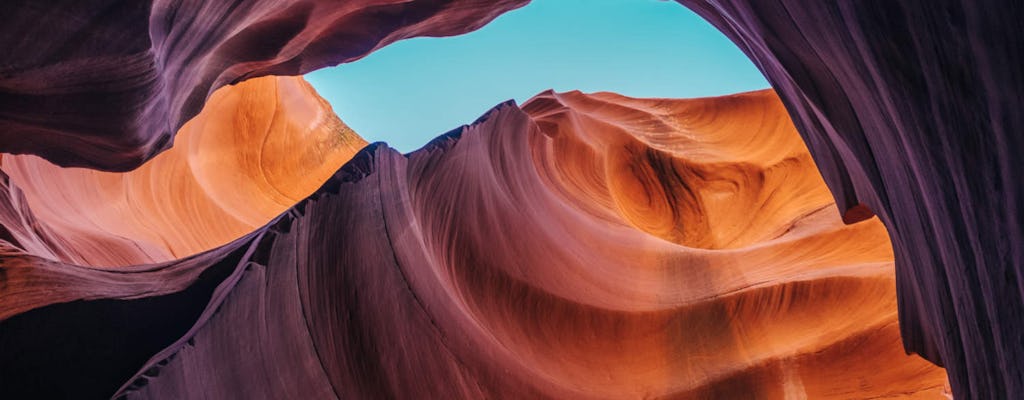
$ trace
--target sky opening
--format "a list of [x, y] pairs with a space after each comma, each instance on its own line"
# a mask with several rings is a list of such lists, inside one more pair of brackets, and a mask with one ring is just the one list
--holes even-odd
[[679, 98], [715, 96], [767, 88], [769, 84], [751, 62], [730, 40], [697, 15], [675, 2], [655, 0], [534, 0], [531, 4], [505, 14], [479, 30], [457, 37], [407, 39], [387, 46], [358, 61], [309, 73], [305, 77], [332, 106], [341, 119], [369, 142], [383, 141], [402, 152], [412, 152], [443, 132], [471, 122], [492, 107], [511, 98], [520, 104], [546, 89], [589, 92], [610, 91], [629, 96]]

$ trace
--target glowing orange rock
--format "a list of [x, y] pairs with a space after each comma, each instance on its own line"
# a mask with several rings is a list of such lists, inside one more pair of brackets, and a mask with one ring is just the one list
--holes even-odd
[[98, 266], [118, 266], [168, 261], [217, 247], [255, 230], [312, 192], [366, 143], [338, 119], [329, 105], [301, 77], [265, 77], [222, 88], [211, 97], [200, 115], [187, 123], [180, 131], [174, 146], [135, 171], [120, 173], [58, 167], [36, 156], [6, 155], [1, 162], [12, 183], [23, 191], [34, 216], [59, 233], [63, 249], [49, 249], [26, 242], [30, 252], [67, 262]]
[[[254, 397], [435, 398], [698, 398], [841, 399], [898, 396], [934, 399], [943, 395], [946, 376], [942, 368], [903, 352], [899, 336], [892, 250], [882, 224], [874, 217], [846, 226], [777, 97], [770, 90], [716, 98], [684, 100], [634, 99], [612, 94], [543, 93], [520, 107], [510, 103], [406, 156], [382, 145], [367, 146], [308, 197], [255, 232], [198, 256], [162, 264], [98, 270], [12, 254], [0, 265], [8, 284], [0, 293], [1, 342], [47, 352], [46, 363], [18, 364], [18, 351], [0, 351], [0, 375], [20, 377], [13, 393], [38, 392], [42, 376], [73, 385], [92, 395], [133, 398]], [[215, 208], [215, 217], [259, 221], [262, 206], [276, 204], [266, 190], [281, 187], [271, 169], [293, 164], [262, 164], [219, 148], [220, 161], [193, 163], [213, 188], [268, 178], [240, 185], [242, 193], [217, 192], [198, 206]], [[74, 367], [90, 360], [84, 348], [116, 355], [104, 362], [119, 369], [83, 371]], [[205, 128], [226, 133], [240, 126], [259, 132], [248, 118], [207, 120]], [[202, 123], [179, 137], [206, 149]], [[126, 219], [114, 227], [142, 232], [140, 220]], [[257, 134], [237, 138], [241, 142], [274, 143]], [[54, 340], [69, 331], [81, 332], [73, 343]], [[262, 196], [258, 204], [247, 206], [244, 196]], [[151, 204], [148, 212], [179, 206]], [[59, 330], [38, 321], [64, 322]], [[113, 204], [95, 202], [96, 211]]]

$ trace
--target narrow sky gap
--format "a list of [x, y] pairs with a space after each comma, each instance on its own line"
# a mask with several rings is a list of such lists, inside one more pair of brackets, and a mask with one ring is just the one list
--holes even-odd
[[713, 96], [767, 88], [769, 84], [746, 56], [727, 38], [695, 14], [675, 2], [652, 0], [534, 0], [530, 5], [503, 15], [482, 29], [462, 36], [443, 38], [416, 38], [392, 44], [359, 61], [310, 73], [305, 77], [332, 105], [340, 118], [368, 141], [384, 141], [402, 152], [413, 151], [443, 132], [472, 121], [495, 104], [514, 98], [520, 104], [543, 90], [596, 92], [610, 91], [636, 97], [660, 97], [679, 98]]

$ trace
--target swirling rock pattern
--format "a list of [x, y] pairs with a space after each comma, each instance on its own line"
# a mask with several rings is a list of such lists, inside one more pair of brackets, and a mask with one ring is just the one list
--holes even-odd
[[264, 75], [296, 75], [359, 58], [388, 43], [414, 36], [449, 36], [474, 30], [505, 11], [527, 4], [527, 0], [242, 0], [220, 1], [186, 0], [67, 0], [44, 5], [32, 0], [7, 1], [0, 16], [0, 39], [5, 52], [0, 62], [0, 152], [37, 154], [60, 166], [79, 166], [118, 171], [131, 170], [171, 146], [174, 133], [201, 110], [205, 101], [221, 86]]
[[74, 264], [109, 267], [170, 261], [220, 246], [257, 229], [311, 193], [367, 143], [339, 120], [330, 107], [301, 77], [267, 77], [254, 79], [217, 91], [206, 104], [203, 113], [184, 126], [178, 135], [177, 145], [137, 170], [126, 173], [61, 168], [35, 156], [6, 155], [0, 162], [11, 186], [31, 209], [32, 223], [5, 223], [9, 227], [17, 224], [27, 228], [17, 232], [16, 242], [31, 254]]
[[[901, 334], [906, 348], [949, 368], [953, 390], [958, 398], [1001, 398], [1024, 392], [1024, 337], [1020, 320], [1024, 321], [1022, 192], [1016, 175], [1024, 117], [1017, 113], [1024, 91], [1017, 34], [1024, 7], [1012, 2], [916, 1], [801, 2], [789, 0], [680, 0], [716, 25], [746, 51], [778, 90], [833, 193], [846, 222], [854, 223], [876, 214], [891, 232], [895, 252]], [[132, 169], [171, 145], [173, 133], [198, 112], [217, 87], [262, 75], [295, 74], [360, 57], [389, 42], [410, 36], [458, 34], [479, 26], [502, 12], [526, 3], [522, 1], [236, 1], [230, 2], [89, 0], [48, 3], [9, 1], [0, 17], [0, 40], [6, 47], [0, 66], [0, 151], [38, 154], [54, 163], [117, 170]], [[652, 185], [670, 172], [681, 174], [678, 181], [744, 182], [745, 187], [770, 187], [777, 174], [751, 175], [770, 156], [755, 157], [752, 166], [732, 167], [730, 175], [703, 176], [710, 169], [638, 131], [633, 141], [650, 145], [650, 152], [627, 140], [627, 149], [602, 160], [652, 160], [630, 180], [627, 173], [598, 184], [592, 171], [562, 166], [562, 184], [597, 192], [603, 184], [610, 189], [604, 204], [579, 206], [598, 213], [612, 208], [631, 227], [671, 244], [711, 251], [739, 251], [771, 238], [780, 221], [752, 222], [726, 211], [729, 205], [758, 207], [771, 203], [772, 194], [755, 189], [733, 203], [711, 193], [738, 193], [728, 185], [704, 192]], [[3, 239], [12, 245], [4, 266], [56, 262], [117, 265], [186, 254], [207, 246], [194, 244], [179, 253], [166, 243], [131, 250], [133, 238], [64, 239], [64, 228], [50, 226], [30, 212], [26, 196], [5, 175], [0, 200]], [[146, 293], [109, 289], [82, 298], [96, 298], [126, 291], [139, 298], [184, 290], [190, 280]], [[103, 259], [89, 246], [122, 247], [135, 258]], [[566, 157], [594, 160], [586, 151]], [[54, 271], [80, 271], [84, 269], [55, 267]], [[550, 133], [539, 116], [536, 123]]]
[[1024, 150], [1024, 114], [1019, 112], [1024, 91], [1024, 52], [1019, 33], [1024, 7], [1019, 1], [887, 1], [815, 2], [788, 0], [679, 0], [718, 27], [752, 58], [780, 94], [843, 212], [853, 221], [875, 212], [887, 226], [895, 249], [901, 330], [906, 348], [946, 367], [957, 399], [1018, 398], [1024, 390], [1024, 200], [1019, 154]]
[[[520, 108], [510, 102], [406, 156], [379, 144], [367, 146], [311, 196], [261, 229], [230, 244], [178, 262], [113, 271], [76, 267], [18, 255], [19, 264], [2, 267], [9, 278], [0, 307], [19, 306], [0, 331], [0, 344], [19, 343], [23, 351], [0, 346], [0, 373], [11, 377], [7, 391], [62, 391], [63, 373], [107, 350], [119, 349], [103, 369], [78, 371], [74, 381], [92, 394], [132, 398], [336, 398], [734, 398], [755, 395], [766, 398], [867, 398], [887, 396], [935, 397], [943, 393], [944, 371], [920, 358], [904, 354], [899, 343], [892, 255], [884, 229], [876, 218], [845, 226], [777, 97], [768, 91], [695, 100], [640, 100], [611, 94], [543, 93]], [[113, 328], [137, 318], [148, 323], [158, 311], [172, 314], [158, 335], [145, 327], [121, 332]], [[42, 294], [48, 282], [78, 281], [55, 296]], [[51, 340], [94, 324], [75, 344]], [[48, 346], [49, 363], [26, 362], [27, 354]], [[65, 322], [58, 326], [39, 325], [54, 318]]]

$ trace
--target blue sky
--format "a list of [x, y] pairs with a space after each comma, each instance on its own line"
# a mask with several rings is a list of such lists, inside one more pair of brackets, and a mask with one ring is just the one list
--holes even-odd
[[675, 2], [655, 0], [534, 0], [530, 5], [504, 14], [482, 29], [460, 36], [444, 38], [415, 38], [394, 43], [355, 62], [306, 74], [306, 78], [332, 105], [340, 118], [368, 141], [384, 141], [402, 152], [414, 151], [439, 134], [472, 121], [495, 105], [512, 98], [521, 104], [534, 95], [549, 88], [559, 91], [580, 90], [586, 92], [610, 91], [636, 97], [703, 97], [767, 88], [768, 83], [750, 61], [726, 37], [689, 10]]

